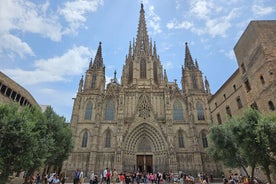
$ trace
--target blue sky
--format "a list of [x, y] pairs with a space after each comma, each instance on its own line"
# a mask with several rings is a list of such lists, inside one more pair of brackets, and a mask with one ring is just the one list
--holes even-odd
[[[136, 38], [141, 0], [45, 0], [44, 0], [0, 0], [0, 67], [1, 71], [17, 82], [31, 93], [38, 103], [42, 105], [51, 105], [56, 112], [70, 121], [73, 102], [72, 98], [76, 96], [79, 80], [88, 68], [90, 57], [94, 58], [96, 50], [100, 41], [102, 42], [103, 57], [106, 68], [106, 79], [108, 83], [112, 77], [115, 69], [117, 73], [117, 78], [120, 79], [125, 57], [128, 52], [129, 42]], [[197, 59], [200, 69], [209, 81], [212, 93], [215, 93], [237, 68], [237, 64], [233, 48], [251, 20], [276, 20], [276, 0], [270, 0], [147, 0], [143, 0], [149, 37], [156, 42], [158, 54], [164, 69], [166, 69], [169, 80], [180, 82], [181, 78], [181, 67], [184, 63], [184, 44], [188, 42], [193, 59]]]

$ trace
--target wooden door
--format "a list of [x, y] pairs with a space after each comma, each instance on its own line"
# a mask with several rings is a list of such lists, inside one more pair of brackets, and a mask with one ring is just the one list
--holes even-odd
[[152, 155], [137, 155], [136, 164], [137, 162], [137, 169], [142, 172], [145, 170], [148, 172], [153, 172], [153, 162]]

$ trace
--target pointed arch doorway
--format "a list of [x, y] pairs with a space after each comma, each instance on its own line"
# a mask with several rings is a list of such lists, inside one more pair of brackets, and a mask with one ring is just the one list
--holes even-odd
[[136, 162], [137, 168], [140, 172], [146, 171], [147, 172], [153, 172], [153, 162], [152, 145], [151, 141], [144, 135], [140, 141], [137, 148]]

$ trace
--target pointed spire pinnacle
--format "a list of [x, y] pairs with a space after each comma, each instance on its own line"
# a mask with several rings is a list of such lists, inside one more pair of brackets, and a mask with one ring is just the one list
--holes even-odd
[[114, 79], [116, 79], [116, 69], [114, 72]]
[[132, 55], [132, 45], [130, 40], [129, 49], [128, 57], [131, 57]]
[[167, 83], [168, 82], [167, 73], [166, 74], [166, 69], [164, 69], [164, 79]]
[[111, 80], [112, 83], [119, 83], [116, 77], [116, 73], [117, 73], [115, 69], [114, 74], [114, 78], [112, 79]]
[[137, 35], [136, 40], [135, 54], [137, 55], [141, 52], [146, 52], [147, 54], [151, 54], [149, 48], [149, 40], [147, 32], [146, 22], [145, 17], [145, 12], [143, 7], [143, 3], [141, 3], [140, 16], [139, 18], [138, 31]]
[[195, 64], [196, 68], [199, 68], [198, 63], [196, 58], [195, 60]]
[[79, 85], [78, 92], [82, 92], [83, 88], [83, 74], [79, 82]]
[[185, 46], [185, 67], [191, 68], [194, 67], [194, 63], [189, 49], [188, 44], [186, 41]]
[[101, 44], [103, 43], [99, 42], [98, 50], [97, 51], [94, 61], [93, 66], [94, 68], [98, 68], [103, 67], [103, 63], [102, 52]]
[[205, 77], [205, 85], [206, 91], [209, 95], [211, 93], [209, 83], [206, 76]]
[[90, 58], [89, 69], [91, 69], [92, 68], [93, 60], [94, 59]]
[[154, 53], [153, 54], [156, 59], [157, 57], [157, 53], [156, 46], [156, 42], [154, 40], [154, 48], [153, 46]]

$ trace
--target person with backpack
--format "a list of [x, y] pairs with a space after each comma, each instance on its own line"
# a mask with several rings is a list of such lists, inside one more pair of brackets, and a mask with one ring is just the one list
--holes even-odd
[[75, 172], [75, 174], [73, 182], [74, 184], [78, 184], [79, 182], [80, 171], [78, 168]]

